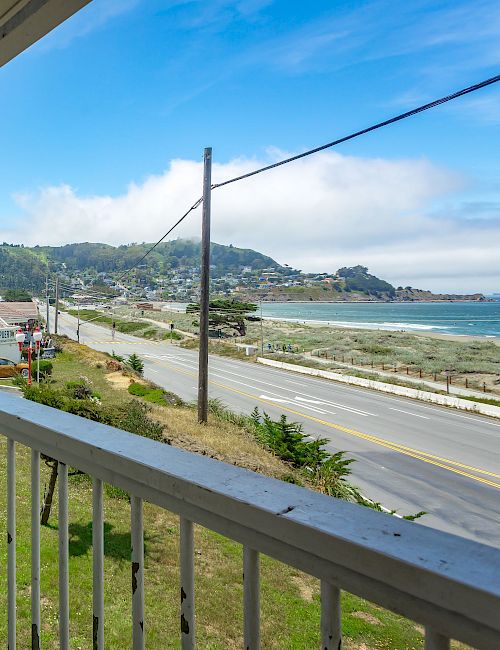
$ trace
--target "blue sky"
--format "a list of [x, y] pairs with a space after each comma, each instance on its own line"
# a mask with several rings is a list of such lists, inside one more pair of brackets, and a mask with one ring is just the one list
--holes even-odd
[[[197, 197], [196, 174], [204, 145], [213, 147], [221, 178], [237, 167], [263, 162], [320, 144], [497, 73], [500, 69], [500, 9], [496, 1], [347, 1], [243, 0], [237, 1], [95, 0], [89, 6], [0, 71], [2, 139], [3, 168], [0, 177], [0, 211], [5, 239], [47, 242], [104, 239], [113, 243], [154, 239]], [[306, 214], [294, 216], [294, 238], [283, 235], [282, 209], [276, 210], [277, 234], [259, 238], [275, 215], [271, 200], [259, 203], [260, 185], [252, 184], [250, 197], [256, 196], [253, 215], [239, 231], [226, 223], [241, 213], [240, 197], [235, 192], [222, 199], [218, 238], [243, 246], [257, 246], [284, 262], [312, 268], [319, 263], [336, 267], [355, 259], [394, 279], [446, 289], [499, 289], [499, 244], [491, 241], [500, 231], [500, 164], [498, 154], [500, 127], [500, 84], [453, 103], [337, 148], [350, 172], [344, 170], [345, 201], [358, 192], [379, 206], [381, 233], [407, 218], [409, 232], [425, 224], [420, 250], [428, 253], [431, 240], [444, 263], [430, 262], [424, 271], [416, 249], [412, 264], [383, 262], [383, 243], [397, 256], [411, 245], [402, 228], [401, 240], [391, 236], [375, 241], [370, 231], [358, 244], [346, 240], [342, 247], [333, 236], [330, 257], [324, 249], [325, 233], [346, 226], [326, 190], [336, 179], [325, 181], [325, 169], [312, 162], [310, 184], [302, 186]], [[391, 170], [379, 183], [394, 183], [396, 166], [414, 164], [424, 189], [407, 205], [396, 196], [399, 213], [384, 216], [384, 200], [390, 208], [392, 193], [412, 194], [408, 187], [385, 187], [383, 196], [373, 198], [357, 174], [367, 160]], [[297, 170], [263, 181], [286, 204], [290, 179], [300, 183]], [[324, 227], [304, 248], [301, 228], [306, 229], [320, 202]], [[456, 239], [440, 242], [436, 223]], [[172, 161], [185, 161], [186, 176], [172, 166]], [[363, 221], [364, 205], [350, 218]], [[36, 235], [26, 233], [29, 222], [36, 222]], [[137, 229], [139, 212], [149, 227]], [[166, 205], [151, 208], [154, 196]], [[132, 196], [140, 194], [141, 213]], [[82, 231], [82, 214], [90, 225]], [[485, 256], [482, 241], [490, 244]]]

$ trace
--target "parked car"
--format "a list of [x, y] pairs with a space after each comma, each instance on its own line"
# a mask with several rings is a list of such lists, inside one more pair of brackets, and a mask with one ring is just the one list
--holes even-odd
[[29, 375], [28, 364], [24, 363], [16, 363], [10, 360], [4, 358], [0, 358], [0, 378], [12, 377], [19, 374], [26, 379]]

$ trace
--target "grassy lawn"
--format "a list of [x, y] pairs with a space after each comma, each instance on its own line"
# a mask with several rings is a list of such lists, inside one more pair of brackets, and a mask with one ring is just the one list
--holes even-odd
[[[196, 582], [198, 647], [211, 650], [242, 648], [242, 549], [240, 545], [201, 527], [196, 527]], [[144, 504], [146, 625], [146, 648], [179, 648], [179, 618], [178, 517], [153, 505]], [[267, 557], [262, 557], [262, 648], [304, 650], [319, 647], [319, 584], [317, 580]], [[212, 418], [207, 426], [198, 426], [193, 408], [160, 406], [155, 401], [150, 414], [163, 424], [165, 437], [171, 443], [276, 477], [290, 475], [290, 467], [258, 444], [248, 433], [232, 423]], [[130, 531], [130, 510], [128, 498], [121, 497], [109, 486], [105, 488], [105, 619], [106, 648], [131, 648]], [[92, 615], [91, 481], [88, 476], [70, 477], [70, 602], [72, 649], [91, 649]], [[343, 624], [345, 648], [355, 650], [407, 650], [423, 648], [423, 636], [419, 626], [352, 595], [343, 594]], [[90, 380], [103, 403], [124, 406], [134, 399], [127, 391], [131, 379], [107, 367], [107, 356], [65, 340], [64, 349], [54, 362], [53, 385], [59, 388], [83, 375]], [[30, 634], [30, 449], [17, 446], [18, 647], [28, 649]], [[58, 648], [57, 559], [57, 491], [49, 526], [42, 528], [41, 538], [42, 648]], [[0, 491], [0, 537], [6, 538], [6, 489]], [[0, 482], [6, 483], [6, 440], [0, 436]], [[0, 612], [6, 612], [6, 570], [0, 572]], [[0, 617], [0, 644], [6, 646], [6, 614]], [[0, 566], [6, 567], [7, 544], [0, 546]], [[49, 469], [42, 463], [42, 492], [48, 481]]]

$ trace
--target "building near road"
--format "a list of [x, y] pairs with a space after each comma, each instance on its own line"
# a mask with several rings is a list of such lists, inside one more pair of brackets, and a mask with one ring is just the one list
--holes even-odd
[[16, 343], [15, 334], [19, 327], [12, 326], [8, 326], [4, 321], [0, 320], [0, 359], [7, 359], [17, 364], [21, 359], [21, 354], [17, 341]]
[[0, 303], [0, 326], [14, 326], [31, 328], [39, 319], [39, 313], [38, 308], [34, 301], [24, 302], [9, 302], [5, 301]]

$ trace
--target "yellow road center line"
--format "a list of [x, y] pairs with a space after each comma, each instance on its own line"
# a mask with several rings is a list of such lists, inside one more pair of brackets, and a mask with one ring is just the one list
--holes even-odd
[[[209, 380], [210, 383], [230, 391], [280, 409], [326, 426], [365, 440], [446, 470], [466, 477], [498, 489], [500, 489], [500, 484], [469, 473], [456, 468], [459, 467], [469, 469], [474, 472], [488, 475], [500, 478], [500, 476], [491, 472], [470, 466], [464, 465], [460, 463], [423, 452], [368, 434], [300, 412], [282, 405], [234, 388], [213, 380]], [[182, 374], [193, 377], [197, 377], [197, 373], [190, 371], [180, 369], [176, 366], [163, 361], [164, 365]], [[153, 360], [154, 363], [162, 364], [160, 360]]]

